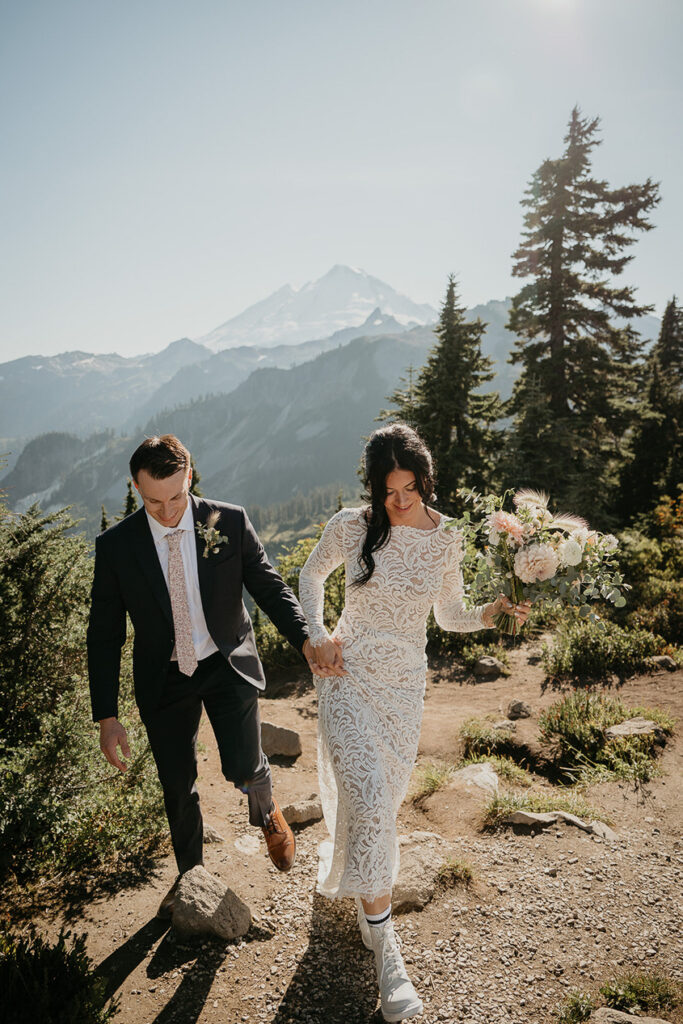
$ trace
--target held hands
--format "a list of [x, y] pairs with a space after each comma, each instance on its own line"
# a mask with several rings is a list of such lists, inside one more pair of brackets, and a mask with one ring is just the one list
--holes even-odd
[[341, 642], [337, 639], [329, 639], [317, 646], [313, 646], [309, 639], [305, 642], [303, 652], [312, 672], [320, 677], [343, 676], [347, 674], [344, 668]]
[[127, 764], [117, 755], [117, 747], [120, 747], [123, 757], [130, 758], [131, 754], [125, 729], [115, 717], [100, 720], [100, 749], [110, 763], [122, 772], [127, 771]]
[[524, 625], [531, 608], [531, 601], [526, 601], [516, 605], [511, 602], [502, 592], [495, 601], [486, 606], [483, 616], [485, 622], [489, 628], [493, 626], [494, 620], [497, 615], [503, 613], [514, 616], [518, 621], [520, 626]]

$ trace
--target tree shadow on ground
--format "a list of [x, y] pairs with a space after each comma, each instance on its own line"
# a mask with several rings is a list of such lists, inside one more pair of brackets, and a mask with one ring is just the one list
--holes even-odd
[[126, 889], [134, 889], [151, 881], [159, 870], [160, 858], [167, 854], [168, 841], [162, 837], [160, 842], [124, 866], [118, 865], [106, 870], [95, 868], [90, 875], [84, 871], [56, 878], [39, 885], [8, 884], [1, 890], [0, 897], [7, 918], [15, 922], [34, 919], [38, 916], [62, 916], [66, 924], [78, 923], [82, 917], [84, 909], [103, 896], [114, 896]]
[[355, 909], [350, 901], [331, 901], [316, 893], [314, 897], [308, 948], [304, 954], [272, 1020], [272, 1024], [294, 1024], [305, 1021], [309, 1024], [381, 1024], [382, 1016], [377, 1006], [378, 992], [373, 954], [363, 946], [357, 924]]
[[145, 958], [153, 946], [170, 926], [170, 922], [154, 918], [143, 926], [123, 944], [98, 965], [95, 971], [95, 977], [104, 981], [104, 1000], [108, 1001]]

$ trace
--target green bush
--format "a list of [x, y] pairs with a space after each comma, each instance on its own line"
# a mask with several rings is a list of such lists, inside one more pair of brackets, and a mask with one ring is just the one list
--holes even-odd
[[638, 528], [627, 529], [619, 535], [618, 560], [622, 571], [632, 588], [626, 608], [621, 612], [608, 612], [619, 623], [650, 630], [672, 644], [683, 643], [683, 503], [663, 497], [654, 512], [639, 519]]
[[569, 993], [564, 1004], [557, 1012], [557, 1020], [558, 1024], [579, 1024], [590, 1019], [594, 1006], [593, 1001], [588, 994], [578, 991], [574, 991]]
[[653, 769], [657, 743], [655, 735], [644, 735], [607, 739], [605, 729], [637, 715], [655, 721], [665, 734], [670, 734], [675, 723], [672, 718], [656, 708], [627, 706], [618, 698], [576, 690], [554, 704], [539, 716], [539, 732], [543, 739], [557, 747], [561, 765], [569, 770], [601, 767], [610, 772], [627, 777], [648, 778]]
[[492, 722], [476, 718], [470, 718], [464, 722], [459, 731], [460, 736], [463, 742], [463, 758], [470, 759], [483, 755], [497, 754], [502, 755], [510, 753], [514, 748], [507, 730], [494, 728]]
[[542, 660], [548, 677], [559, 679], [603, 679], [614, 673], [624, 676], [646, 670], [648, 666], [647, 658], [668, 650], [665, 640], [643, 629], [624, 629], [614, 622], [604, 621], [597, 624], [576, 619], [572, 615], [561, 624], [550, 645], [544, 644], [542, 650]]
[[2, 996], [0, 1007], [0, 1024], [104, 1024], [117, 1014], [117, 1004], [113, 1001], [105, 1006], [105, 980], [94, 976], [91, 962], [85, 951], [85, 935], [71, 938], [71, 933], [61, 930], [56, 943], [52, 945], [36, 934], [33, 927], [26, 936], [17, 938], [6, 932], [0, 934], [0, 989]]
[[66, 534], [75, 524], [65, 512], [42, 518], [35, 508], [20, 516], [0, 514], [0, 596], [4, 613], [0, 618], [0, 788], [0, 889], [81, 871], [134, 865], [157, 848], [166, 831], [160, 787], [143, 728], [133, 707], [129, 643], [123, 657], [121, 717], [127, 727], [134, 757], [123, 777], [105, 761], [99, 749], [97, 730], [91, 720], [87, 678], [85, 637], [92, 567], [83, 538]]
[[634, 972], [625, 974], [601, 986], [599, 990], [607, 1006], [623, 1011], [649, 1015], [656, 1012], [670, 1010], [680, 1005], [682, 998], [681, 988], [664, 976]]

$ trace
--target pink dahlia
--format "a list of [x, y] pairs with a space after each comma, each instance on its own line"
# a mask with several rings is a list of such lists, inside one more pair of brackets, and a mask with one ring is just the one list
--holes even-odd
[[519, 550], [516, 554], [514, 560], [514, 572], [523, 583], [531, 583], [538, 582], [552, 578], [558, 569], [559, 562], [558, 555], [550, 544], [533, 544]]
[[514, 514], [501, 511], [496, 511], [489, 516], [489, 528], [499, 533], [504, 533], [509, 535], [518, 545], [522, 542], [524, 531], [524, 525]]

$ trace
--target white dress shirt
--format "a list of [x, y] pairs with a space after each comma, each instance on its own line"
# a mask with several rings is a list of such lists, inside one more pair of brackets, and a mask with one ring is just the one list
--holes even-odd
[[[182, 533], [180, 548], [183, 564], [188, 605], [191, 619], [193, 644], [197, 661], [206, 658], [218, 650], [208, 630], [202, 606], [198, 572], [195, 527], [191, 503], [188, 498], [187, 506], [178, 526], [170, 528], [163, 526], [145, 510], [164, 577], [168, 588], [168, 573], [169, 547], [166, 535], [180, 529]], [[171, 660], [177, 660], [174, 646]]]

